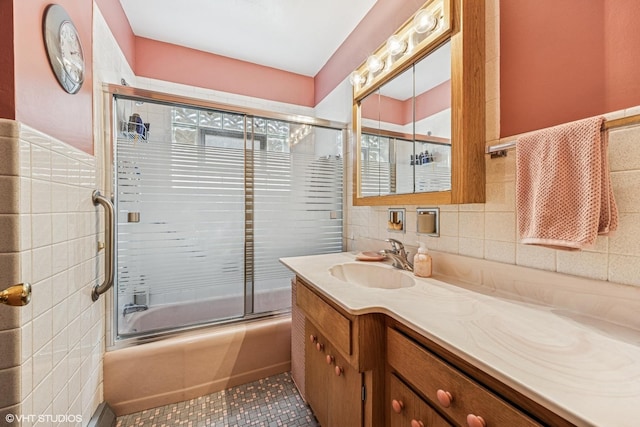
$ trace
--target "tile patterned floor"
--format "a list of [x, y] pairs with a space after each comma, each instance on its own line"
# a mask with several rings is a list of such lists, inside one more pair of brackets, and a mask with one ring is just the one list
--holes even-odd
[[284, 373], [187, 401], [182, 402], [123, 416], [117, 419], [117, 427], [170, 427], [177, 426], [200, 427], [206, 426], [223, 427], [242, 427], [246, 426], [267, 427], [320, 427], [310, 409], [301, 398], [291, 378], [290, 373]]

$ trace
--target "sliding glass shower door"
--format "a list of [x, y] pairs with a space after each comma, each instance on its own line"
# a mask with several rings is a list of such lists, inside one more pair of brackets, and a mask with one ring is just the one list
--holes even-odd
[[204, 324], [253, 317], [290, 308], [291, 273], [278, 262], [279, 257], [342, 251], [342, 131], [234, 112], [116, 96], [114, 100], [114, 119], [117, 137], [114, 144], [114, 191], [117, 214], [116, 235], [116, 297], [114, 302], [117, 336], [128, 337]]

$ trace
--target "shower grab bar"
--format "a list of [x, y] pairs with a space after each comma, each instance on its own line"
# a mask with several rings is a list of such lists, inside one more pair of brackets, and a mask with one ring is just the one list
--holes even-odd
[[95, 285], [91, 293], [92, 301], [97, 301], [100, 295], [104, 293], [113, 285], [114, 275], [114, 243], [114, 233], [115, 229], [114, 216], [114, 208], [110, 199], [102, 196], [99, 190], [95, 190], [92, 194], [92, 200], [95, 206], [99, 204], [103, 206], [105, 210], [105, 243], [104, 247], [105, 251], [105, 277], [104, 282], [100, 285]]

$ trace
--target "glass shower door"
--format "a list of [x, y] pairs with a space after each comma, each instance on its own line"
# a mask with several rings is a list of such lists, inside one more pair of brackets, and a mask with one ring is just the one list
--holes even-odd
[[117, 128], [114, 149], [114, 187], [116, 215], [116, 268], [113, 310], [116, 340], [164, 333], [201, 325], [248, 319], [286, 312], [291, 308], [291, 272], [278, 261], [281, 257], [340, 252], [343, 247], [342, 229], [343, 169], [343, 130], [292, 122], [282, 119], [194, 106], [116, 95], [114, 99], [114, 120]]
[[[136, 335], [151, 331], [179, 327], [244, 316], [245, 189], [244, 182], [244, 132], [229, 132], [224, 135], [208, 135], [205, 143], [199, 139], [197, 128], [205, 112], [183, 108], [172, 108], [163, 104], [117, 99], [117, 117], [123, 125], [119, 126], [115, 156], [116, 173], [117, 245], [117, 327], [119, 336]], [[241, 124], [246, 120], [242, 114], [232, 118]], [[146, 120], [153, 124], [140, 129]]]

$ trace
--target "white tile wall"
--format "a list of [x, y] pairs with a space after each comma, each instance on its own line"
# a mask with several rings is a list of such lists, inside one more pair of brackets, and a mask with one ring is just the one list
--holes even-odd
[[16, 341], [20, 355], [20, 415], [34, 416], [21, 425], [52, 425], [51, 420], [43, 417], [60, 417], [76, 415], [82, 418], [81, 425], [86, 425], [102, 398], [102, 355], [104, 348], [104, 298], [93, 304], [90, 294], [92, 287], [103, 274], [102, 255], [98, 255], [97, 247], [102, 213], [91, 201], [91, 195], [96, 186], [96, 169], [95, 158], [24, 125], [19, 125], [19, 228], [19, 261], [22, 280], [32, 284], [32, 303], [19, 309], [19, 330], [20, 340]]

